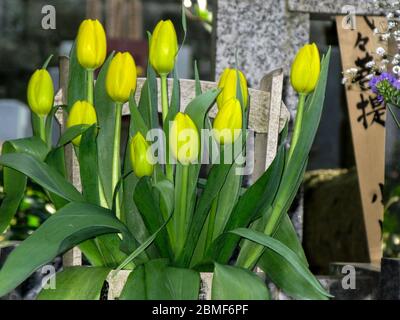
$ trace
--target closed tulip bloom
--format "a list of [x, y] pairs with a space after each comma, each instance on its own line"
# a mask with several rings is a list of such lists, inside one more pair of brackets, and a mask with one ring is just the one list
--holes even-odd
[[290, 77], [292, 85], [296, 92], [300, 94], [307, 94], [311, 92], [315, 89], [317, 82], [319, 78], [320, 70], [320, 57], [318, 49], [314, 42], [313, 44], [308, 44], [302, 47], [297, 54], [292, 64]]
[[238, 98], [237, 91], [237, 74], [239, 74], [240, 82], [241, 93], [245, 109], [247, 108], [248, 100], [248, 90], [246, 78], [240, 70], [226, 68], [220, 78], [219, 82], [218, 87], [222, 89], [221, 93], [217, 96], [217, 104], [220, 109], [225, 103], [225, 102], [233, 98]]
[[[73, 126], [86, 124], [87, 125], [92, 125], [97, 123], [97, 118], [95, 109], [92, 104], [86, 101], [77, 101], [72, 107], [69, 114], [67, 122], [67, 128], [73, 127]], [[75, 146], [79, 146], [81, 141], [81, 134], [72, 141]]]
[[136, 67], [135, 62], [131, 54], [127, 52], [123, 53], [117, 53], [111, 62], [107, 73], [106, 80], [106, 90], [111, 99], [116, 102], [123, 103], [128, 102], [131, 92], [136, 89], [137, 75]]
[[176, 32], [173, 23], [169, 20], [164, 21], [162, 19], [156, 26], [151, 37], [150, 43], [150, 47], [149, 58], [151, 64], [158, 74], [163, 75], [170, 73], [173, 70], [175, 62], [175, 58], [178, 52], [178, 45]]
[[100, 67], [104, 63], [106, 56], [107, 47], [106, 36], [104, 29], [101, 23], [97, 20], [93, 20], [87, 19], [82, 22], [79, 28], [76, 43], [76, 47], [77, 57], [78, 61], [83, 68], [90, 70], [94, 70]]
[[170, 128], [170, 135], [169, 137], [170, 149], [173, 155], [181, 164], [186, 165], [190, 163], [194, 163], [198, 160], [199, 152], [199, 133], [197, 128], [195, 124], [189, 116], [183, 113], [179, 112], [176, 116]]
[[151, 176], [154, 170], [154, 166], [149, 159], [150, 154], [148, 155], [149, 146], [147, 142], [143, 136], [139, 131], [133, 138], [130, 145], [130, 152], [132, 167], [135, 174], [139, 179], [145, 176]]
[[213, 126], [213, 130], [214, 136], [218, 143], [223, 144], [231, 144], [237, 139], [240, 134], [242, 127], [242, 111], [241, 106], [239, 100], [233, 98], [226, 102], [219, 110], [214, 120]]
[[40, 116], [45, 116], [49, 114], [53, 106], [54, 96], [54, 89], [52, 80], [50, 75], [48, 71], [44, 69], [39, 69], [41, 70], [36, 70], [29, 80], [27, 94], [27, 98], [29, 106], [34, 113]]

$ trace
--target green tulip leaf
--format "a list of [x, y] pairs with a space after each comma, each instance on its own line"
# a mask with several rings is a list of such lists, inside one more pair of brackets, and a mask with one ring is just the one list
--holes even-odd
[[125, 242], [133, 242], [132, 237], [124, 225], [112, 214], [110, 210], [84, 203], [70, 203], [49, 218], [28, 238], [23, 242], [11, 253], [0, 271], [0, 297], [8, 293], [16, 287], [36, 270], [42, 266], [50, 262], [57, 256], [63, 253], [84, 241], [100, 235], [112, 233], [122, 233]]
[[215, 263], [212, 287], [212, 300], [269, 300], [270, 297], [268, 289], [263, 281], [254, 273], [246, 269]]
[[198, 272], [188, 269], [182, 269], [168, 266], [168, 260], [164, 259], [152, 260], [138, 267], [131, 273], [121, 294], [120, 300], [197, 300], [199, 295], [200, 285], [200, 276]]
[[225, 233], [218, 238], [214, 242], [209, 252], [210, 256], [220, 263], [226, 264], [231, 257], [240, 239], [240, 238], [232, 234], [226, 232], [241, 227], [247, 227], [253, 221], [260, 217], [268, 211], [274, 199], [275, 195], [280, 183], [283, 172], [285, 155], [285, 146], [280, 146], [274, 160], [270, 166], [258, 180], [246, 190], [244, 194], [239, 198], [225, 226]]
[[[94, 267], [71, 267], [65, 269], [54, 276], [56, 287], [55, 289], [50, 288], [46, 289], [42, 289], [37, 298], [39, 300], [99, 300], [103, 285], [108, 275], [112, 270], [108, 268]], [[48, 282], [52, 282], [51, 278]]]
[[[313, 287], [315, 291], [319, 293], [321, 298], [332, 297], [325, 290], [303, 262], [296, 253], [289, 248], [281, 242], [260, 232], [255, 231], [250, 229], [242, 228], [238, 228], [229, 232], [239, 236], [247, 239], [257, 243], [271, 250], [275, 253], [281, 256], [287, 263], [282, 265], [276, 264], [273, 267], [275, 272], [280, 272], [282, 277], [284, 275], [280, 270], [281, 266], [282, 268], [288, 264], [292, 267], [297, 275], [307, 281], [309, 285]], [[269, 269], [270, 271], [267, 260], [266, 265], [262, 264], [263, 267], [266, 267], [267, 272]], [[274, 260], [275, 262], [280, 260]]]
[[143, 85], [138, 106], [138, 109], [145, 123], [148, 128], [158, 128], [158, 94], [157, 81], [156, 74], [150, 63], [148, 63], [147, 70], [147, 79]]
[[204, 224], [210, 211], [213, 202], [217, 196], [224, 184], [226, 178], [232, 165], [220, 164], [212, 167], [209, 173], [206, 186], [198, 201], [189, 229], [184, 250], [177, 260], [177, 265], [184, 267], [189, 265], [202, 230]]
[[199, 131], [204, 128], [205, 119], [208, 112], [212, 106], [216, 98], [220, 92], [220, 89], [212, 89], [204, 93], [203, 93], [192, 100], [185, 109], [185, 113], [188, 114], [195, 124]]
[[82, 187], [83, 196], [84, 196], [87, 202], [97, 205], [100, 205], [99, 195], [98, 172], [98, 153], [96, 140], [97, 136], [97, 130], [96, 125], [92, 125], [82, 136], [79, 155], [80, 172]]
[[71, 50], [70, 57], [69, 70], [68, 91], [67, 89], [68, 94], [67, 99], [68, 109], [68, 113], [76, 101], [86, 100], [86, 96], [87, 80], [85, 69], [80, 65], [77, 58], [76, 47], [76, 41]]
[[43, 162], [28, 154], [23, 154], [12, 153], [8, 154], [4, 154], [0, 156], [0, 164], [18, 171], [24, 174], [50, 192], [54, 193], [69, 201], [80, 202], [84, 200], [82, 196], [59, 172]]
[[[65, 163], [65, 157], [64, 148], [60, 147], [61, 148], [56, 148], [51, 150], [44, 161], [52, 168], [58, 172], [65, 178], [67, 177], [67, 173]], [[54, 205], [57, 210], [60, 209], [68, 203], [68, 200], [65, 199], [61, 197], [56, 194], [49, 192], [48, 191], [48, 195], [51, 201]]]
[[77, 125], [67, 128], [60, 138], [58, 142], [58, 147], [61, 147], [69, 143], [76, 138], [81, 135], [88, 130], [91, 126], [86, 124], [80, 124], [82, 125]]
[[[4, 232], [8, 227], [12, 219], [16, 213], [25, 193], [27, 179], [24, 174], [12, 168], [5, 166], [3, 169], [3, 191], [5, 195], [0, 207], [0, 234]], [[3, 144], [2, 151], [3, 155], [18, 153], [28, 154], [39, 160], [43, 160], [46, 156], [49, 150], [45, 143], [39, 137], [32, 137], [23, 139], [8, 141]]]
[[99, 127], [99, 131], [97, 139], [98, 151], [98, 159], [100, 180], [102, 184], [106, 201], [109, 207], [111, 207], [113, 198], [112, 173], [112, 152], [105, 152], [105, 150], [111, 150], [114, 142], [114, 135], [116, 112], [115, 104], [108, 95], [105, 86], [107, 72], [111, 61], [115, 53], [111, 53], [101, 69], [96, 82], [94, 90], [94, 101], [97, 117]]
[[[143, 219], [150, 234], [154, 233], [165, 223], [162, 212], [160, 211], [160, 207], [155, 199], [153, 195], [151, 183], [149, 177], [142, 177], [136, 186], [134, 194], [134, 200], [137, 207], [142, 216]], [[169, 241], [166, 230], [162, 230], [159, 234], [155, 239], [155, 243], [160, 252], [160, 253], [163, 258], [167, 258], [172, 256], [171, 249]]]

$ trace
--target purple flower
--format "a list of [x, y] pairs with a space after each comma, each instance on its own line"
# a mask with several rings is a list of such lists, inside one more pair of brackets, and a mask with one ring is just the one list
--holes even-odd
[[399, 89], [400, 89], [400, 82], [395, 75], [392, 74], [387, 72], [385, 72], [377, 76], [375, 76], [370, 80], [369, 84], [371, 88], [371, 89], [375, 94], [379, 94], [379, 92], [377, 86], [381, 81], [387, 80], [394, 88]]

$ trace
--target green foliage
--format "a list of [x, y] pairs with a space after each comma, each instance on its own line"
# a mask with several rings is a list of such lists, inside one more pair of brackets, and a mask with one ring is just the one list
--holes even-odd
[[99, 235], [111, 233], [122, 233], [124, 237], [124, 241], [128, 243], [133, 242], [132, 237], [124, 225], [117, 219], [113, 216], [109, 210], [88, 204], [82, 203], [70, 203], [51, 217], [34, 233], [14, 250], [8, 258], [0, 271], [0, 296], [3, 296], [18, 285], [38, 268], [52, 261], [56, 256], [65, 252], [76, 245], [86, 240]]
[[[40, 293], [39, 299], [98, 299], [104, 282], [111, 269], [117, 270], [128, 269], [132, 270], [120, 299], [198, 299], [200, 284], [200, 271], [214, 271], [212, 299], [270, 299], [269, 291], [263, 280], [251, 271], [258, 264], [269, 279], [291, 296], [303, 299], [325, 299], [329, 296], [309, 270], [305, 255], [287, 213], [302, 181], [310, 149], [317, 130], [323, 106], [330, 54], [329, 50], [327, 56], [323, 58], [320, 79], [314, 92], [307, 97], [298, 141], [289, 156], [282, 143], [273, 162], [266, 172], [247, 189], [242, 189], [242, 177], [236, 174], [237, 164], [213, 164], [205, 169], [207, 179], [199, 179], [202, 164], [156, 164], [152, 177], [137, 178], [130, 163], [129, 144], [132, 136], [140, 132], [146, 137], [149, 130], [159, 128], [157, 75], [149, 64], [138, 104], [132, 91], [129, 99], [130, 121], [128, 142], [124, 147], [123, 164], [118, 173], [121, 178], [115, 188], [113, 178], [113, 160], [114, 132], [117, 114], [115, 104], [106, 92], [106, 76], [114, 52], [110, 55], [101, 69], [94, 88], [94, 102], [99, 124], [74, 126], [66, 130], [54, 148], [49, 140], [57, 106], [53, 109], [46, 122], [46, 143], [38, 138], [37, 119], [33, 116], [34, 137], [5, 143], [0, 160], [0, 164], [4, 166], [4, 186], [5, 196], [0, 208], [0, 233], [7, 228], [23, 197], [28, 179], [40, 185], [57, 210], [41, 227], [13, 251], [0, 271], [0, 296], [7, 294], [37, 269], [74, 246], [79, 246], [93, 267], [68, 268], [57, 276], [57, 287], [55, 291], [45, 290]], [[195, 69], [195, 98], [185, 107], [185, 112], [193, 121], [199, 131], [212, 128], [212, 122], [208, 114], [221, 90], [216, 88], [203, 93], [196, 64]], [[86, 100], [88, 84], [85, 71], [78, 63], [74, 46], [71, 53], [67, 112], [76, 100]], [[79, 162], [82, 193], [68, 181], [65, 165], [64, 147], [81, 134], [81, 146], [74, 149]], [[164, 108], [168, 103], [168, 113], [163, 128], [168, 142], [170, 123], [181, 109], [179, 77], [174, 69], [171, 102], [162, 99]], [[240, 153], [246, 153], [246, 147], [219, 149], [222, 159], [229, 155], [236, 159]], [[245, 142], [248, 116], [241, 102], [243, 114], [242, 133], [237, 142]], [[234, 266], [228, 264], [239, 245], [240, 251]], [[182, 16], [182, 26], [186, 36], [186, 18]], [[240, 86], [238, 81], [238, 99], [242, 102]], [[168, 143], [163, 151], [169, 156]]]
[[262, 280], [255, 274], [249, 270], [227, 265], [222, 265], [217, 263], [215, 264], [212, 288], [212, 300], [269, 300], [270, 297], [268, 289]]
[[89, 267], [71, 267], [64, 270], [56, 275], [56, 289], [42, 289], [37, 298], [39, 300], [99, 300], [101, 291], [104, 283], [111, 269], [107, 268]]

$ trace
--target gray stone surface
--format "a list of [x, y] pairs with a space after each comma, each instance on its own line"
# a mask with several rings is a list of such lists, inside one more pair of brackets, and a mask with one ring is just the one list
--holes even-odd
[[[275, 69], [282, 67], [285, 73], [284, 90], [284, 95], [283, 99], [291, 114], [291, 118], [294, 119], [297, 102], [297, 97], [290, 85], [288, 77], [292, 61], [299, 48], [309, 41], [309, 33], [310, 23], [308, 13], [289, 12], [286, 0], [218, 0], [217, 4], [216, 33], [216, 80], [225, 68], [235, 66], [235, 56], [236, 50], [238, 66], [245, 74], [251, 87], [258, 88], [261, 80], [264, 75]], [[293, 221], [300, 238], [302, 233], [302, 203], [301, 199], [291, 215]]]
[[354, 13], [359, 15], [368, 14], [377, 14], [377, 11], [374, 7], [374, 0], [288, 0], [288, 4], [289, 10], [294, 11], [316, 13], [326, 13], [337, 14], [344, 13], [348, 12], [350, 5], [355, 9]]
[[[216, 79], [218, 79], [224, 68], [235, 65], [235, 53], [237, 49], [238, 65], [245, 74], [251, 87], [258, 88], [261, 78], [267, 73], [282, 66], [288, 76], [291, 63], [298, 49], [309, 41], [309, 14], [289, 12], [286, 0], [218, 0], [217, 10], [216, 43]], [[284, 101], [292, 112], [297, 104], [292, 90], [286, 85]]]
[[379, 293], [379, 298], [383, 300], [400, 300], [400, 259], [390, 258], [383, 258], [381, 262], [381, 275]]

